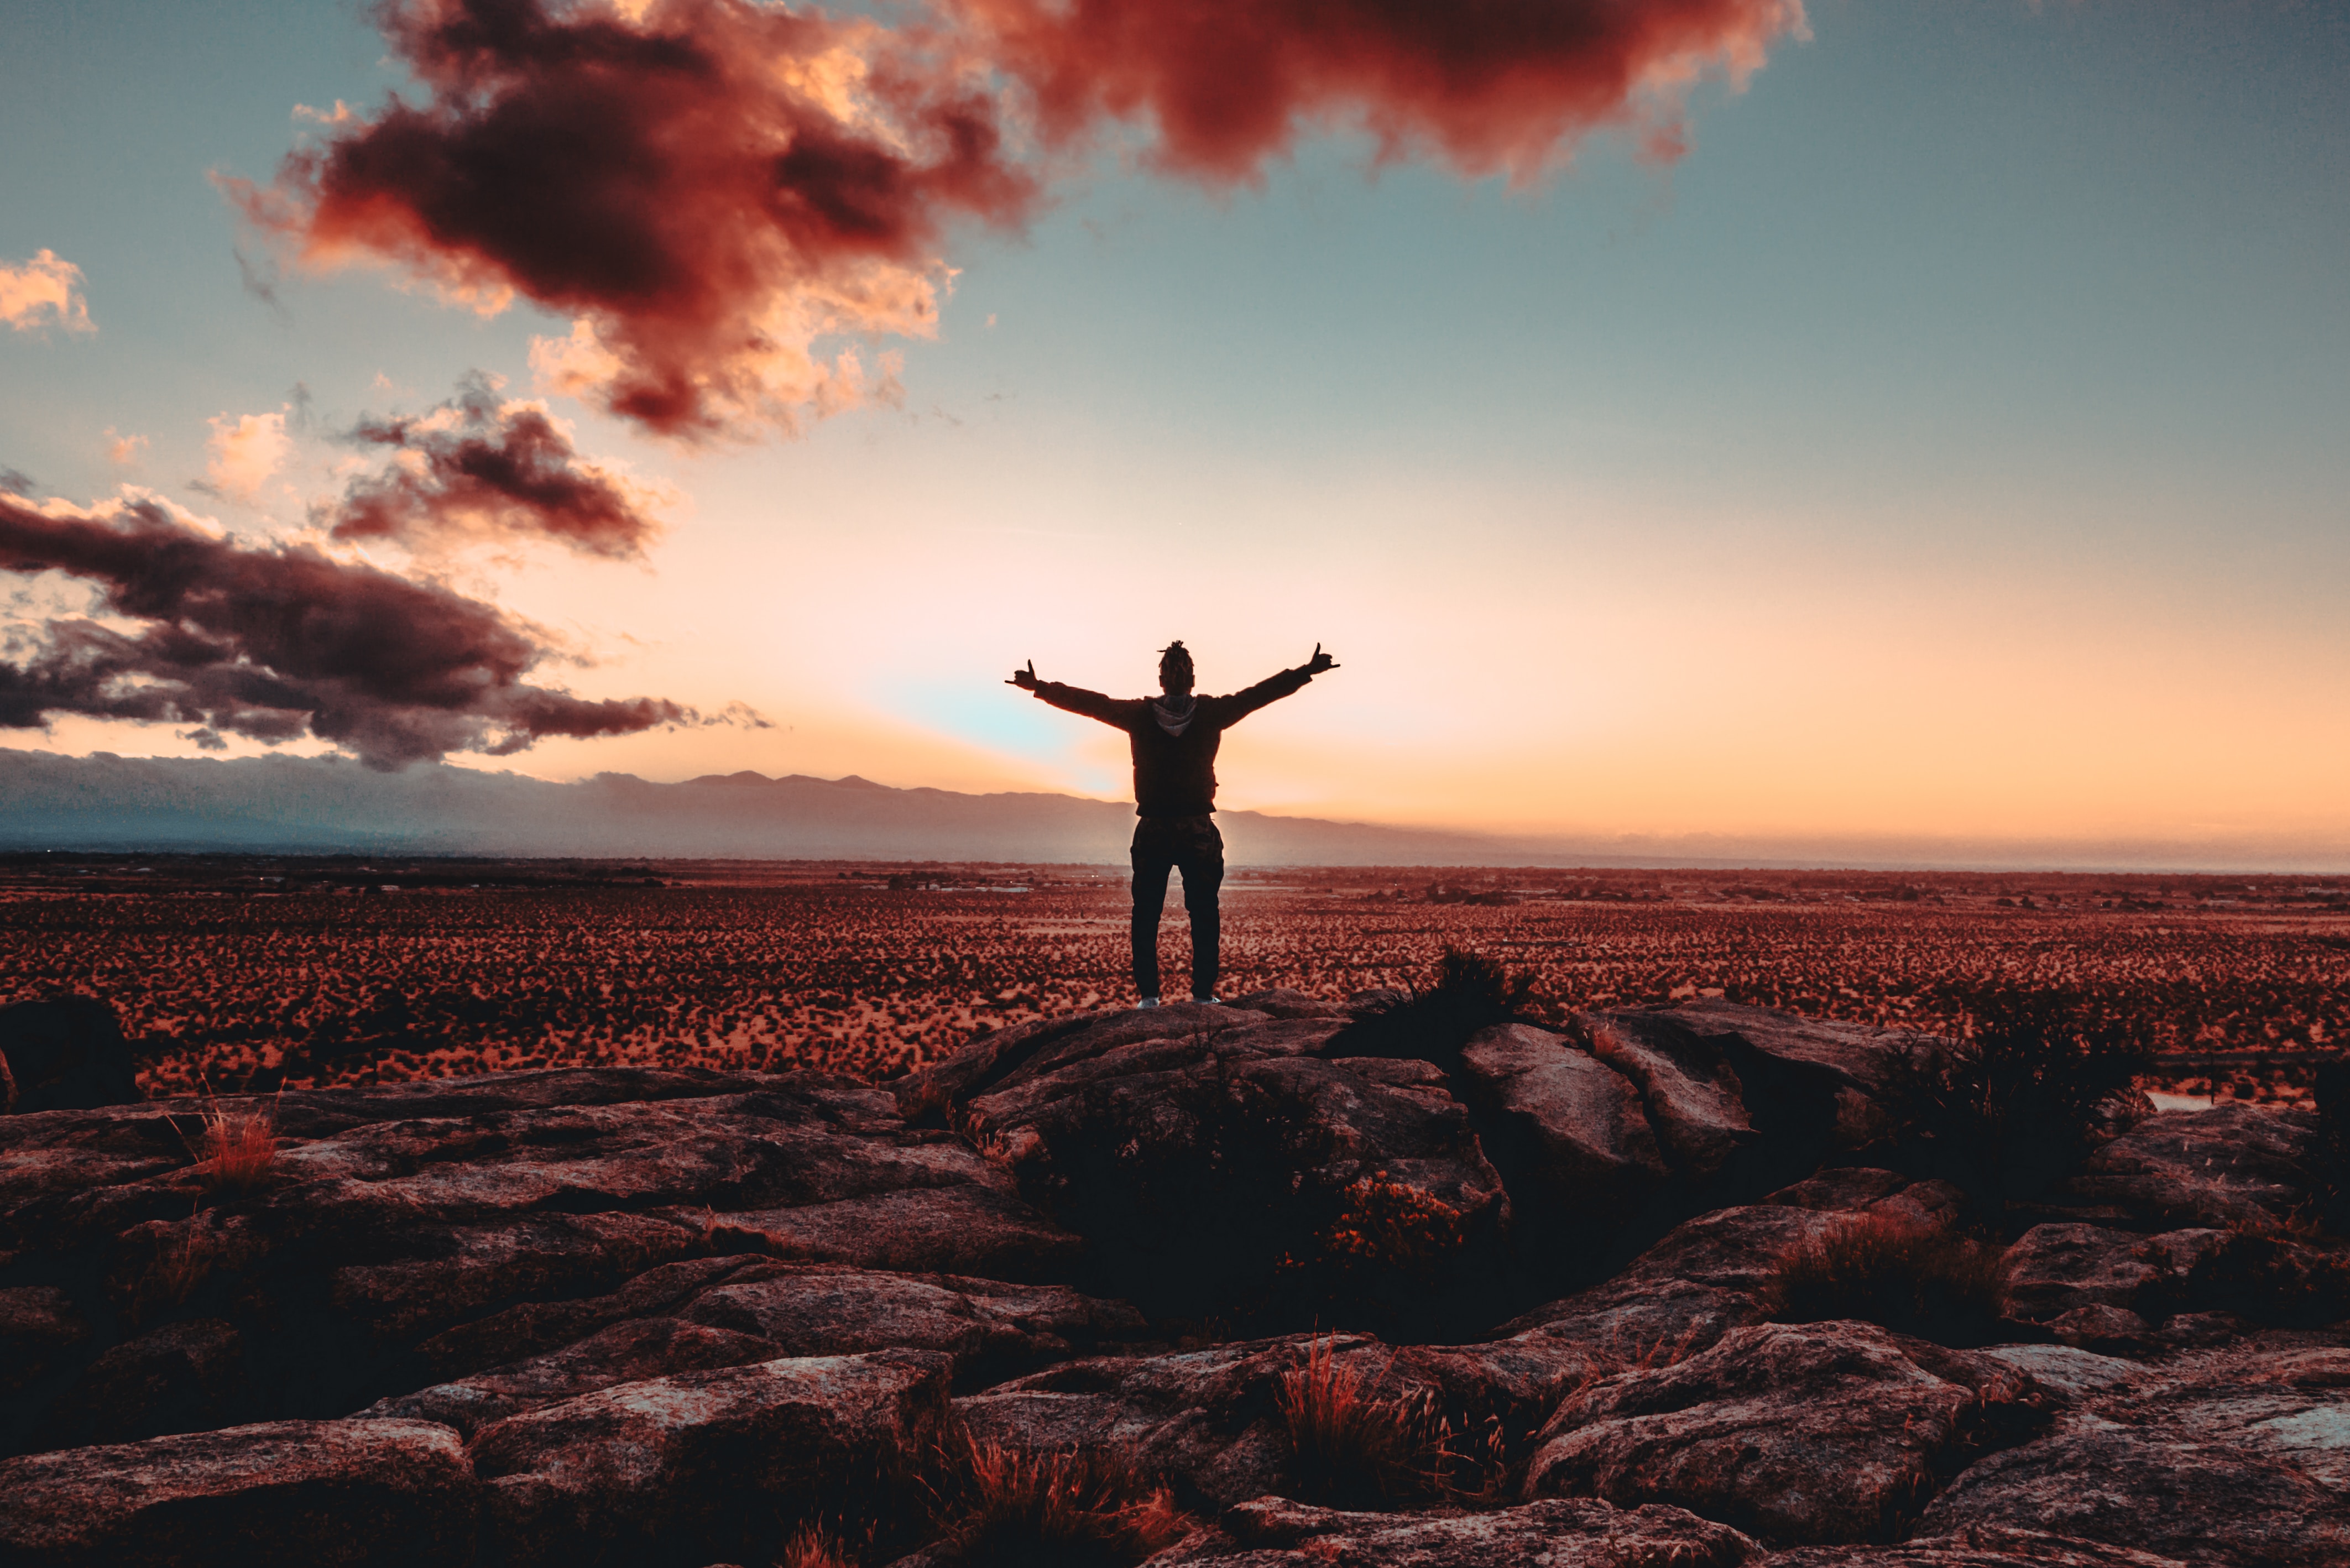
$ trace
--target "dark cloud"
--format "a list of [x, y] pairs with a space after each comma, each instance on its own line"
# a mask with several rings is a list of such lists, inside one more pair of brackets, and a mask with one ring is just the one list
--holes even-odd
[[1652, 151], [1670, 157], [1679, 151], [1679, 88], [1702, 72], [1724, 68], [1735, 77], [1760, 66], [1769, 44], [1804, 26], [1801, 0], [953, 0], [991, 56], [1034, 93], [1039, 123], [1050, 141], [1077, 140], [1105, 120], [1145, 120], [1157, 130], [1156, 160], [1165, 168], [1220, 183], [1249, 180], [1303, 130], [1325, 124], [1368, 130], [1388, 157], [1431, 151], [1465, 174], [1537, 175], [1581, 135], [1610, 124], [1638, 128]]
[[352, 481], [340, 500], [313, 514], [337, 539], [390, 539], [414, 549], [469, 538], [544, 538], [585, 555], [614, 558], [638, 557], [659, 530], [642, 489], [581, 457], [542, 404], [501, 401], [492, 382], [479, 377], [466, 382], [458, 397], [421, 417], [361, 421], [349, 439], [393, 454], [384, 469]]
[[196, 726], [197, 743], [233, 733], [274, 743], [312, 734], [348, 749], [372, 767], [388, 770], [463, 750], [508, 755], [552, 736], [597, 737], [700, 721], [691, 711], [656, 698], [588, 701], [523, 679], [553, 652], [536, 629], [484, 602], [297, 546], [251, 547], [206, 533], [154, 498], [136, 497], [101, 512], [79, 512], [0, 499], [0, 569], [26, 574], [54, 570], [94, 586], [103, 617], [134, 623], [128, 631], [97, 619], [64, 617], [13, 636], [0, 668], [0, 727], [38, 727], [58, 713]]
[[1036, 180], [1005, 158], [995, 99], [944, 35], [733, 0], [655, 0], [634, 23], [601, 7], [549, 8], [538, 0], [392, 0], [377, 12], [391, 47], [431, 95], [421, 105], [395, 97], [370, 118], [331, 124], [318, 145], [291, 156], [272, 188], [226, 182], [251, 219], [293, 239], [314, 265], [363, 254], [401, 264], [488, 308], [513, 293], [577, 317], [569, 338], [543, 341], [536, 359], [547, 378], [653, 430], [691, 437], [776, 426], [877, 393], [853, 352], [826, 358], [812, 346], [837, 334], [929, 334], [948, 275], [937, 257], [943, 225], [958, 216], [1017, 224], [1038, 199]]
[[[421, 102], [396, 96], [370, 117], [339, 113], [264, 187], [224, 182], [249, 218], [319, 266], [363, 256], [396, 265], [488, 311], [517, 295], [574, 317], [571, 332], [534, 348], [543, 379], [655, 431], [691, 438], [794, 427], [807, 414], [899, 394], [889, 358], [871, 374], [851, 352], [818, 349], [844, 335], [930, 336], [950, 273], [939, 256], [945, 231], [959, 219], [1017, 227], [1041, 204], [1047, 161], [1116, 122], [1148, 125], [1159, 167], [1216, 185], [1247, 181], [1316, 126], [1367, 130], [1388, 158], [1430, 153], [1465, 174], [1534, 179], [1596, 128], [1626, 128], [1659, 158], [1681, 152], [1680, 101], [1689, 83], [1710, 72], [1741, 77], [1804, 21], [1801, 0], [936, 0], [901, 26], [745, 0], [652, 0], [622, 7], [551, 0], [381, 0], [378, 20], [424, 92]], [[1039, 145], [1016, 154], [1003, 128], [1033, 126]]]
[[18, 496], [28, 496], [35, 487], [35, 483], [31, 477], [21, 471], [9, 466], [0, 465], [0, 493]]

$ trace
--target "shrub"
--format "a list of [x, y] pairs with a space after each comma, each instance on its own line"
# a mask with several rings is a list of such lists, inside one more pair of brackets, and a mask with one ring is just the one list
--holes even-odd
[[1292, 1480], [1305, 1500], [1344, 1508], [1376, 1508], [1414, 1499], [1451, 1502], [1497, 1501], [1507, 1469], [1511, 1433], [1499, 1415], [1483, 1422], [1482, 1438], [1465, 1441], [1451, 1418], [1439, 1414], [1432, 1390], [1401, 1391], [1382, 1398], [1378, 1392], [1392, 1372], [1394, 1355], [1375, 1373], [1360, 1358], [1340, 1361], [1336, 1335], [1308, 1340], [1306, 1364], [1284, 1375], [1277, 1402], [1293, 1449]]
[[1412, 1401], [1401, 1398], [1378, 1399], [1374, 1394], [1388, 1369], [1367, 1375], [1358, 1362], [1337, 1360], [1336, 1336], [1308, 1340], [1306, 1364], [1284, 1375], [1278, 1405], [1289, 1434], [1294, 1458], [1294, 1478], [1308, 1501], [1361, 1506], [1419, 1490], [1414, 1470], [1423, 1445]]
[[1960, 1234], [1883, 1214], [1861, 1213], [1844, 1220], [1817, 1239], [1791, 1248], [1780, 1260], [1766, 1292], [1773, 1316], [1794, 1323], [1856, 1318], [1949, 1344], [1985, 1344], [1996, 1334], [2007, 1270], [1999, 1250]]
[[265, 1182], [272, 1172], [279, 1143], [275, 1132], [276, 1102], [224, 1107], [216, 1097], [208, 1096], [195, 1140], [183, 1139], [196, 1162], [194, 1172], [206, 1192], [241, 1194], [254, 1191]]
[[1367, 1056], [1428, 1060], [1449, 1071], [1458, 1068], [1461, 1050], [1473, 1034], [1493, 1024], [1526, 1021], [1536, 1003], [1532, 973], [1511, 974], [1496, 961], [1468, 950], [1446, 947], [1432, 982], [1396, 1002], [1362, 1012], [1326, 1044], [1321, 1054], [1330, 1057]]
[[1920, 1146], [1928, 1166], [1993, 1209], [2047, 1189], [2141, 1100], [2136, 1081], [2152, 1066], [2151, 1054], [2130, 1025], [2098, 1010], [2081, 992], [2064, 989], [1976, 988], [1950, 992], [1968, 1018], [1966, 1036], [1948, 1048], [1913, 1050], [1903, 1059], [1881, 1098], [1909, 1141]]
[[1166, 1487], [1147, 1476], [1122, 1452], [1081, 1450], [1034, 1453], [976, 1440], [966, 1434], [941, 1449], [941, 1480], [932, 1489], [944, 1548], [960, 1568], [1128, 1568], [1180, 1540], [1194, 1527]]
[[852, 1568], [853, 1559], [821, 1524], [803, 1526], [786, 1540], [774, 1568]]

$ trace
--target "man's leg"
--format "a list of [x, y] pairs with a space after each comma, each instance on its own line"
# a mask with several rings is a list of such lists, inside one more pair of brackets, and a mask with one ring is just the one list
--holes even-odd
[[1133, 980], [1139, 998], [1157, 999], [1160, 992], [1158, 935], [1172, 861], [1158, 846], [1145, 844], [1140, 832], [1131, 851], [1133, 903], [1131, 928]]
[[1224, 872], [1222, 837], [1211, 823], [1193, 843], [1188, 844], [1180, 863], [1184, 901], [1190, 922], [1192, 950], [1192, 994], [1196, 1000], [1213, 997], [1220, 971], [1220, 923], [1219, 893]]

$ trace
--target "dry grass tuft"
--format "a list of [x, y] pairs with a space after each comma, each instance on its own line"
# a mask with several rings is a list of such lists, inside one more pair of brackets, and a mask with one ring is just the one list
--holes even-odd
[[198, 1136], [192, 1141], [182, 1136], [196, 1163], [194, 1172], [206, 1193], [243, 1194], [258, 1189], [272, 1174], [279, 1145], [275, 1130], [277, 1101], [228, 1107], [208, 1094], [208, 1103], [201, 1113]]
[[854, 1568], [854, 1558], [822, 1524], [803, 1525], [787, 1540], [773, 1568]]
[[1121, 1453], [1074, 1450], [1035, 1454], [974, 1439], [965, 1434], [941, 1449], [942, 1478], [934, 1493], [945, 1543], [961, 1568], [1130, 1568], [1190, 1534], [1195, 1523], [1176, 1506], [1172, 1493]]
[[1294, 1457], [1294, 1479], [1307, 1500], [1345, 1507], [1373, 1508], [1411, 1499], [1461, 1503], [1492, 1499], [1507, 1467], [1507, 1435], [1499, 1417], [1488, 1419], [1477, 1435], [1457, 1431], [1451, 1419], [1439, 1414], [1432, 1390], [1405, 1391], [1383, 1397], [1378, 1392], [1393, 1369], [1394, 1355], [1375, 1373], [1357, 1361], [1340, 1361], [1336, 1336], [1308, 1341], [1306, 1364], [1284, 1375], [1278, 1405], [1289, 1433]]
[[1982, 1343], [2001, 1316], [2007, 1269], [2001, 1250], [1960, 1234], [1884, 1214], [1862, 1213], [1845, 1219], [1817, 1239], [1791, 1248], [1780, 1260], [1765, 1301], [1773, 1316], [1792, 1323], [1856, 1318], [1947, 1343]]

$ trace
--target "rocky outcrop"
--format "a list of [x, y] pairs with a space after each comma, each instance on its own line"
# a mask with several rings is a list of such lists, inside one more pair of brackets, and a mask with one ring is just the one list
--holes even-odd
[[[2340, 1546], [2350, 1480], [2350, 1253], [2308, 1227], [2309, 1199], [2339, 1178], [2306, 1116], [2247, 1109], [2147, 1120], [2101, 1151], [2008, 1252], [2007, 1344], [1953, 1351], [1858, 1321], [1773, 1322], [1781, 1261], [1862, 1214], [1976, 1233], [1984, 1216], [1955, 1187], [1894, 1170], [1880, 1102], [1937, 1041], [1713, 1002], [1491, 1028], [1401, 1053], [1432, 1016], [1378, 997], [1379, 1031], [1314, 999], [1274, 992], [1236, 1004], [1106, 1012], [1007, 1031], [887, 1091], [819, 1075], [580, 1069], [282, 1096], [276, 1165], [249, 1192], [206, 1182], [190, 1103], [39, 1111], [0, 1118], [0, 1560], [46, 1562], [549, 1563], [770, 1562], [803, 1522], [874, 1532], [866, 1558], [952, 1550], [925, 1520], [962, 1436], [1041, 1461], [1076, 1451], [1172, 1492], [1201, 1526], [1167, 1563], [1754, 1564], [1795, 1568], [2123, 1568], [2299, 1562]], [[1344, 1439], [1299, 1438], [1288, 1407], [1315, 1382], [1357, 1422]]]
[[785, 1532], [775, 1521], [870, 1512], [913, 1480], [904, 1466], [935, 1441], [944, 1411], [950, 1363], [939, 1355], [889, 1350], [868, 1355], [787, 1359], [634, 1382], [538, 1408], [482, 1428], [469, 1444], [494, 1559], [518, 1567], [710, 1560], [717, 1555], [774, 1555]]
[[1684, 1507], [1779, 1545], [1897, 1540], [1945, 1477], [1982, 1449], [2004, 1447], [2047, 1425], [2050, 1401], [2027, 1376], [1994, 1358], [1951, 1351], [1866, 1324], [1765, 1324], [1731, 1330], [1711, 1347], [1673, 1366], [1627, 1371], [1567, 1397], [1544, 1429], [1526, 1480], [1527, 1495], [1596, 1495], [1623, 1506], [1660, 1501]]
[[[1244, 1010], [1185, 1004], [1035, 1030], [1015, 1040], [988, 1042], [900, 1087], [902, 1106], [949, 1106], [962, 1131], [1002, 1160], [1025, 1196], [1093, 1243], [1087, 1278], [1098, 1293], [1131, 1299], [1155, 1315], [1191, 1317], [1258, 1307], [1283, 1289], [1303, 1287], [1327, 1268], [1352, 1271], [1357, 1296], [1387, 1291], [1390, 1307], [1440, 1303], [1444, 1281], [1468, 1293], [1488, 1279], [1506, 1210], [1503, 1189], [1467, 1113], [1449, 1094], [1313, 1055], [1339, 1032], [1340, 1019], [1269, 1019]], [[1384, 1257], [1353, 1241], [1348, 1221], [1367, 1213], [1408, 1233], [1403, 1256]], [[1386, 1265], [1406, 1266], [1410, 1277], [1367, 1282]]]
[[[1020, 1282], [1055, 1278], [1074, 1266], [1084, 1242], [1021, 1199], [1010, 1177], [950, 1133], [908, 1129], [888, 1093], [824, 1076], [565, 1070], [376, 1090], [287, 1094], [276, 1108], [282, 1146], [264, 1183], [254, 1192], [206, 1191], [178, 1125], [196, 1119], [181, 1105], [47, 1112], [0, 1119], [0, 1251], [14, 1273], [50, 1282], [13, 1287], [3, 1328], [45, 1362], [0, 1407], [0, 1435], [10, 1449], [275, 1418], [339, 1417], [377, 1401], [554, 1351], [617, 1322], [661, 1314], [745, 1263], [784, 1259]], [[682, 1372], [719, 1354], [710, 1335], [671, 1334], [665, 1363], [639, 1337], [639, 1367]]]
[[1541, 1563], [1549, 1568], [1740, 1568], [1762, 1557], [1758, 1544], [1736, 1532], [1679, 1510], [1653, 1505], [1627, 1510], [1592, 1500], [1550, 1500], [1485, 1512], [1420, 1516], [1339, 1511], [1270, 1497], [1226, 1510], [1216, 1531], [1151, 1560], [1156, 1568], [1213, 1563], [1219, 1568], [1274, 1568], [1278, 1565], [1341, 1563], [1364, 1568], [1482, 1568], [1500, 1563]]
[[130, 1046], [112, 1006], [88, 996], [68, 996], [48, 1000], [28, 1001], [0, 1008], [0, 1114], [19, 1114], [137, 1103], [140, 1098]]
[[2314, 1113], [2231, 1104], [2199, 1112], [2169, 1112], [2151, 1116], [2092, 1154], [2064, 1187], [2064, 1200], [2106, 1210], [2135, 1230], [2147, 1231], [2269, 1225], [2290, 1217], [2326, 1186], [2327, 1174], [2318, 1119]]
[[259, 1563], [336, 1563], [403, 1568], [421, 1562], [463, 1563], [472, 1557], [479, 1496], [471, 1464], [456, 1432], [421, 1421], [277, 1421], [130, 1444], [74, 1449], [0, 1462], [0, 1559], [28, 1568], [80, 1568], [100, 1563], [122, 1568], [255, 1568]]

